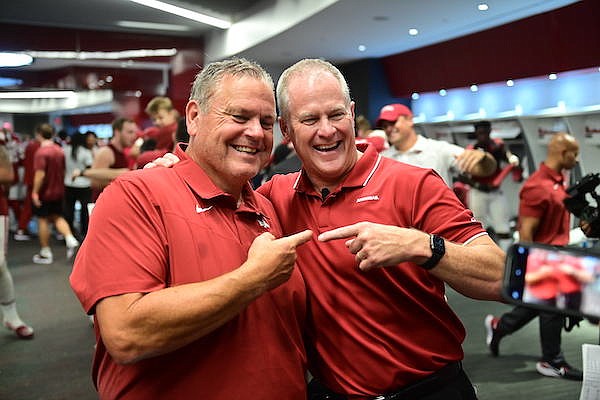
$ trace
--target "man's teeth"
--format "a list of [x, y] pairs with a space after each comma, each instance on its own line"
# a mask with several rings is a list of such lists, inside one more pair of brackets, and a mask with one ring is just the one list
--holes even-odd
[[247, 147], [245, 146], [233, 145], [234, 149], [235, 149], [238, 151], [251, 154], [254, 154], [258, 152], [258, 150], [253, 148]]
[[328, 151], [333, 150], [339, 146], [339, 143], [333, 143], [335, 144], [326, 145], [314, 146], [315, 149], [319, 151]]

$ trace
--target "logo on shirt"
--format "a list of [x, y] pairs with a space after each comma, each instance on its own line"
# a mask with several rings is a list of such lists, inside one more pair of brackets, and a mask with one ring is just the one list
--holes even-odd
[[199, 206], [200, 205], [196, 205], [196, 213], [203, 213], [207, 211], [208, 211], [214, 207], [212, 205], [208, 207], [204, 208]]
[[257, 220], [258, 223], [260, 227], [261, 227], [264, 229], [270, 229], [270, 226], [263, 216], [259, 216]]
[[371, 196], [367, 196], [356, 199], [356, 203], [360, 203], [366, 201], [377, 201], [379, 200], [379, 196], [377, 195], [369, 195]]

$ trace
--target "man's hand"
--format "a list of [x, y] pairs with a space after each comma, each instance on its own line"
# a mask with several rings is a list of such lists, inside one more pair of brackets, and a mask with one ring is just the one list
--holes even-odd
[[464, 173], [473, 174], [476, 167], [486, 156], [485, 152], [481, 150], [477, 149], [467, 149], [462, 153], [456, 157], [457, 165], [460, 171]]
[[351, 253], [356, 255], [358, 266], [361, 270], [367, 270], [374, 267], [390, 266], [407, 261], [418, 263], [423, 263], [430, 257], [431, 253], [429, 246], [429, 235], [421, 231], [394, 226], [378, 224], [369, 222], [360, 222], [355, 224], [342, 227], [320, 234], [318, 240], [324, 242], [332, 240], [350, 238], [345, 243]]
[[32, 193], [31, 195], [32, 203], [34, 206], [38, 208], [41, 207], [42, 204], [39, 198], [39, 194], [37, 193]]
[[251, 246], [248, 253], [248, 258], [244, 266], [252, 271], [252, 275], [257, 279], [264, 283], [267, 291], [276, 287], [287, 281], [290, 277], [293, 271], [296, 259], [296, 248], [312, 238], [312, 230], [306, 230], [298, 233], [277, 239], [270, 233], [266, 232], [256, 237]]
[[180, 160], [175, 154], [171, 153], [166, 153], [166, 154], [148, 163], [144, 166], [144, 169], [158, 167], [165, 167], [169, 168], [171, 167], [180, 161]]

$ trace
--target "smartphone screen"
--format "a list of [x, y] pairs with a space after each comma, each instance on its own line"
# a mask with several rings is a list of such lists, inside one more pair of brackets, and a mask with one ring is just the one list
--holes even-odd
[[566, 314], [600, 318], [600, 254], [593, 253], [588, 249], [577, 248], [555, 247], [538, 244], [516, 243], [508, 250], [503, 288], [503, 296], [508, 302], [540, 309], [560, 312]]

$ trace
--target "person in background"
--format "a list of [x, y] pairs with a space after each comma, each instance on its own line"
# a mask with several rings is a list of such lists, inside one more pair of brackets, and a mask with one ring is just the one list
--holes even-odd
[[376, 149], [379, 152], [383, 151], [389, 147], [385, 135], [382, 131], [378, 130], [372, 130], [371, 125], [367, 118], [360, 114], [356, 119], [356, 144], [368, 143], [372, 144]]
[[519, 159], [507, 149], [502, 139], [498, 138], [491, 139], [491, 123], [487, 121], [479, 121], [474, 124], [476, 139], [476, 143], [468, 145], [466, 149], [480, 149], [493, 155], [496, 161], [496, 169], [489, 176], [478, 176], [474, 175], [464, 181], [469, 184], [468, 204], [473, 213], [484, 225], [489, 230], [493, 230], [493, 235], [502, 248], [506, 249], [512, 240], [510, 228], [510, 218], [505, 196], [501, 189], [502, 182], [507, 173], [519, 165]]
[[148, 128], [144, 131], [144, 139], [153, 138], [156, 142], [156, 149], [162, 150], [173, 151], [175, 140], [175, 135], [177, 130], [179, 118], [179, 113], [174, 107], [171, 100], [167, 97], [158, 96], [152, 99], [147, 105], [145, 109], [146, 114], [150, 117], [155, 126]]
[[65, 155], [65, 175], [64, 179], [65, 191], [64, 195], [65, 207], [64, 213], [65, 218], [73, 232], [75, 231], [74, 226], [76, 202], [80, 202], [80, 239], [84, 238], [87, 232], [89, 216], [87, 204], [91, 202], [92, 192], [90, 179], [80, 176], [73, 178], [73, 174], [75, 170], [83, 170], [92, 166], [93, 160], [93, 156], [92, 151], [86, 146], [87, 135], [79, 133], [75, 133], [71, 139], [70, 144], [65, 145], [64, 149]]
[[33, 213], [33, 208], [31, 199], [31, 195], [33, 186], [34, 170], [33, 164], [35, 154], [39, 148], [42, 140], [40, 130], [43, 124], [39, 124], [35, 127], [34, 136], [27, 144], [24, 151], [23, 163], [24, 171], [23, 181], [26, 187], [26, 192], [23, 205], [18, 222], [18, 228], [14, 235], [14, 241], [27, 241], [31, 239], [29, 230], [29, 226]]
[[92, 200], [95, 201], [104, 188], [118, 176], [130, 170], [128, 160], [124, 152], [126, 148], [132, 146], [135, 140], [138, 129], [137, 125], [133, 120], [125, 118], [117, 118], [112, 122], [113, 135], [108, 144], [100, 148], [95, 154], [91, 168], [81, 170], [75, 169], [72, 175], [72, 179], [82, 176], [90, 179], [93, 191]]
[[[567, 195], [564, 173], [576, 165], [580, 145], [571, 135], [562, 132], [554, 135], [548, 145], [547, 157], [523, 185], [520, 192], [519, 217], [519, 239], [524, 242], [535, 242], [559, 246], [566, 246], [569, 240], [570, 214], [562, 202]], [[568, 364], [561, 350], [561, 336], [565, 318], [562, 314], [541, 311], [521, 306], [517, 307], [498, 318], [488, 314], [483, 322], [487, 331], [486, 342], [493, 357], [499, 356], [499, 346], [501, 339], [517, 331], [536, 317], [539, 317], [540, 337], [543, 357], [536, 364], [536, 370], [544, 376], [582, 380], [582, 372]], [[555, 294], [544, 295], [544, 290], [556, 290], [551, 288], [538, 287], [536, 292], [538, 297], [542, 297], [549, 301], [555, 301]]]
[[159, 157], [162, 157], [168, 151], [165, 149], [161, 149], [163, 150], [156, 149], [156, 140], [149, 138], [151, 139], [146, 139], [140, 147], [140, 153], [137, 158], [136, 163], [136, 169], [142, 169], [148, 163]]
[[93, 157], [95, 154], [98, 149], [98, 138], [95, 132], [91, 131], [87, 131], [84, 135], [85, 135], [85, 147], [89, 149], [92, 153]]
[[385, 156], [409, 164], [426, 168], [430, 168], [437, 172], [444, 180], [448, 186], [452, 187], [454, 177], [464, 173], [474, 176], [488, 176], [496, 170], [496, 162], [492, 155], [482, 150], [466, 149], [445, 141], [430, 139], [416, 133], [413, 120], [413, 114], [409, 108], [401, 104], [390, 104], [383, 107], [377, 120], [377, 126], [381, 126], [386, 134], [391, 147], [382, 154]]
[[0, 310], [2, 311], [3, 323], [5, 327], [13, 332], [21, 339], [32, 339], [34, 335], [34, 331], [32, 327], [27, 324], [22, 320], [17, 311], [14, 285], [12, 277], [7, 265], [6, 253], [8, 242], [8, 207], [5, 189], [14, 179], [14, 171], [7, 151], [5, 145], [0, 145], [0, 239], [1, 243], [0, 254]]
[[54, 128], [48, 123], [41, 125], [40, 132], [42, 139], [40, 146], [34, 157], [34, 177], [31, 197], [33, 206], [33, 211], [38, 220], [38, 236], [40, 244], [40, 251], [32, 257], [35, 264], [51, 264], [53, 260], [53, 254], [50, 247], [50, 223], [54, 224], [58, 232], [64, 236], [66, 247], [66, 258], [70, 259], [79, 245], [78, 241], [73, 235], [69, 225], [63, 216], [64, 178], [65, 170], [65, 159], [63, 150], [54, 140]]
[[270, 202], [252, 190], [248, 182], [260, 170], [271, 154], [276, 113], [272, 79], [260, 66], [241, 58], [207, 64], [197, 76], [186, 109], [189, 144], [185, 150], [178, 149], [177, 154], [183, 161], [171, 169], [161, 168], [139, 170], [121, 176], [107, 187], [95, 206], [87, 238], [78, 254], [70, 279], [73, 288], [87, 313], [96, 313], [96, 353], [94, 358], [93, 379], [101, 398], [162, 399], [267, 399], [306, 400], [306, 355], [302, 339], [307, 301], [303, 279], [295, 267], [296, 247], [311, 239], [312, 232], [303, 230], [296, 234], [281, 238], [281, 228]]

